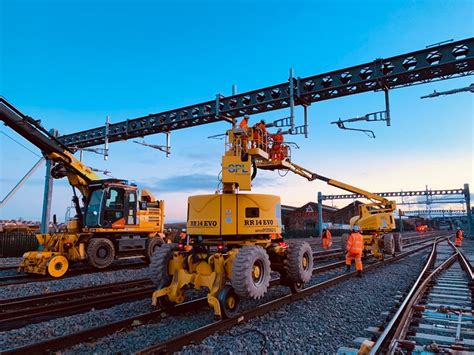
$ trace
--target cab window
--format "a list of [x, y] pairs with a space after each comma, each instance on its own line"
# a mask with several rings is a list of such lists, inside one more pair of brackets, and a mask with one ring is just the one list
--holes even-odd
[[105, 202], [104, 221], [106, 225], [110, 225], [116, 221], [124, 217], [124, 190], [116, 188], [109, 188], [107, 195], [107, 197]]

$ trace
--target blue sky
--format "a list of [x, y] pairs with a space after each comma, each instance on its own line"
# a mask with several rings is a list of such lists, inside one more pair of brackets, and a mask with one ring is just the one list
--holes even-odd
[[[286, 81], [290, 66], [303, 77], [420, 49], [428, 45], [452, 38], [458, 40], [473, 35], [473, 1], [170, 1], [23, 1], [0, 0], [0, 93], [25, 113], [41, 120], [45, 127], [58, 129], [65, 134], [102, 125], [107, 115], [115, 122], [211, 99], [218, 93], [229, 95], [233, 83], [242, 92]], [[392, 128], [376, 122], [370, 126], [378, 137], [372, 140], [359, 133], [338, 130], [330, 122], [340, 117], [347, 118], [383, 109], [383, 93], [369, 93], [321, 102], [310, 107], [310, 138], [293, 137], [302, 149], [293, 152], [294, 161], [320, 173], [373, 191], [434, 188], [457, 188], [466, 183], [473, 183], [473, 94], [465, 93], [421, 101], [420, 95], [470, 85], [473, 77], [468, 77], [391, 91]], [[172, 134], [172, 156], [167, 158], [160, 152], [129, 142], [113, 143], [108, 162], [92, 154], [86, 154], [86, 162], [93, 167], [110, 170], [115, 177], [132, 179], [151, 189], [167, 202], [167, 218], [171, 221], [185, 220], [186, 199], [189, 194], [212, 192], [216, 188], [223, 143], [206, 137], [224, 132], [227, 124], [219, 123], [178, 131]], [[263, 172], [258, 175], [255, 191], [280, 194], [284, 204], [301, 205], [316, 198], [316, 192], [339, 193], [321, 182], [309, 183], [296, 176], [279, 177], [277, 173]], [[38, 158], [0, 133], [1, 199]], [[44, 169], [41, 168], [0, 214], [0, 218], [40, 219]], [[55, 183], [53, 211], [62, 217], [70, 199], [70, 188], [62, 181]], [[265, 114], [267, 121], [286, 116], [288, 111]], [[145, 138], [148, 143], [163, 144], [164, 135]], [[15, 137], [12, 131], [3, 126], [2, 131]]]

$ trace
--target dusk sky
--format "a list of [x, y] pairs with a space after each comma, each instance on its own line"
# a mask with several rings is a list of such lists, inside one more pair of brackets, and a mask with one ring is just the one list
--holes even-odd
[[[304, 77], [413, 51], [449, 39], [459, 40], [473, 35], [473, 0], [445, 1], [179, 1], [42, 1], [0, 0], [0, 94], [26, 114], [40, 120], [45, 128], [57, 128], [62, 135], [103, 125], [106, 115], [116, 122], [214, 99], [216, 94], [230, 95], [233, 83], [242, 92], [284, 82], [288, 79], [289, 68], [294, 68], [295, 75]], [[286, 138], [299, 144], [300, 150], [292, 150], [293, 161], [316, 172], [376, 192], [431, 188], [459, 188], [468, 182], [473, 192], [473, 100], [471, 92], [423, 100], [419, 97], [433, 92], [465, 87], [473, 83], [473, 76], [392, 90], [390, 94], [392, 126], [376, 123], [358, 125], [375, 131], [376, 140], [361, 133], [340, 130], [329, 123], [340, 118], [349, 118], [384, 109], [383, 92], [372, 92], [324, 101], [310, 106], [310, 137], [295, 136]], [[224, 142], [207, 137], [225, 132], [229, 124], [217, 123], [172, 132], [171, 156], [129, 141], [111, 144], [109, 161], [91, 153], [85, 153], [85, 162], [94, 168], [111, 170], [113, 176], [133, 180], [166, 201], [166, 217], [169, 222], [186, 220], [186, 196], [201, 193], [213, 193], [217, 187]], [[277, 172], [259, 172], [252, 192], [280, 194], [283, 204], [299, 206], [316, 199], [316, 193], [344, 193], [321, 182], [308, 182], [297, 176], [280, 177]], [[7, 134], [39, 155], [40, 151], [7, 127], [2, 126], [0, 136], [0, 200], [39, 158], [8, 138]], [[0, 213], [0, 218], [40, 219], [45, 170], [43, 165]], [[71, 189], [65, 180], [55, 180], [52, 212], [62, 219], [71, 197]], [[261, 115], [268, 122], [288, 115], [288, 109]], [[165, 144], [164, 134], [144, 138], [148, 144]], [[298, 123], [302, 124], [302, 112], [297, 109]], [[340, 201], [339, 206], [351, 201]]]

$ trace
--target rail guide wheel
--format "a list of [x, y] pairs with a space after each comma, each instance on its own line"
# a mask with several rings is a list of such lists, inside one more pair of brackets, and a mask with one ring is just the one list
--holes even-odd
[[57, 255], [50, 258], [47, 263], [47, 270], [49, 275], [55, 278], [57, 278], [61, 277], [67, 272], [69, 265], [67, 258], [61, 255]]
[[290, 283], [290, 285], [289, 286], [292, 293], [297, 293], [301, 292], [304, 288], [305, 287], [305, 283], [301, 282], [293, 282], [295, 283]]
[[230, 318], [238, 313], [240, 304], [240, 298], [235, 291], [230, 285], [226, 285], [224, 288], [219, 291], [218, 298], [221, 310], [222, 316], [224, 318]]

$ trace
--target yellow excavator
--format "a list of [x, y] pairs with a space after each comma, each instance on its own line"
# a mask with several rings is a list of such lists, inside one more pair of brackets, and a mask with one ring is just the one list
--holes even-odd
[[152, 305], [166, 308], [185, 301], [187, 288], [208, 288], [207, 300], [217, 317], [229, 317], [237, 313], [240, 297], [256, 299], [263, 297], [268, 288], [272, 271], [279, 272], [281, 284], [289, 286], [292, 292], [298, 292], [312, 276], [313, 264], [312, 250], [308, 243], [300, 241], [286, 243], [281, 236], [281, 205], [279, 196], [243, 193], [251, 190], [252, 181], [258, 169], [271, 170], [288, 170], [311, 181], [318, 179], [345, 190], [359, 193], [378, 202], [364, 205], [359, 208], [359, 215], [351, 219], [351, 225], [358, 224], [362, 229], [367, 250], [378, 256], [382, 254], [384, 246], [379, 235], [394, 229], [393, 212], [396, 206], [393, 201], [388, 201], [376, 195], [340, 182], [313, 173], [291, 162], [289, 154], [289, 146], [280, 139], [276, 140], [257, 128], [244, 128], [229, 129], [226, 134], [226, 151], [222, 158], [222, 190], [217, 194], [192, 196], [188, 197], [187, 229], [190, 245], [172, 244], [164, 246], [156, 251], [150, 263], [150, 275], [157, 288], [152, 297]]
[[[39, 121], [25, 115], [3, 98], [0, 98], [0, 118], [4, 123], [41, 150], [42, 154], [53, 163], [51, 174], [56, 179], [67, 177], [73, 191], [73, 203], [75, 207], [76, 216], [68, 222], [65, 231], [35, 235], [40, 245], [38, 250], [24, 253], [19, 270], [29, 273], [48, 274], [54, 277], [62, 277], [73, 262], [85, 262], [96, 268], [106, 268], [116, 259], [140, 257], [150, 260], [153, 253], [166, 239], [164, 232], [164, 201], [155, 199], [151, 192], [145, 189], [139, 191], [136, 185], [120, 179], [103, 179], [90, 168], [73, 156], [74, 152], [64, 145], [41, 126]], [[81, 202], [77, 194], [78, 190], [82, 196]]]

